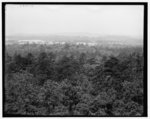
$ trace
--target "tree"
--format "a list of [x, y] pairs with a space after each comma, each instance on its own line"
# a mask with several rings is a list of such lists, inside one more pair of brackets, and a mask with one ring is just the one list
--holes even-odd
[[74, 59], [73, 58], [64, 56], [57, 64], [56, 66], [58, 67], [56, 67], [57, 73], [57, 77], [58, 75], [57, 80], [60, 81], [61, 81], [65, 79], [71, 79], [72, 76], [77, 75], [80, 70], [80, 67], [77, 61]]
[[80, 95], [81, 91], [80, 93], [80, 87], [73, 86], [69, 83], [68, 83], [67, 79], [65, 80], [61, 83], [59, 87], [60, 87], [61, 95], [62, 93], [61, 98], [61, 103], [65, 106], [66, 106], [68, 111], [68, 115], [74, 115], [74, 110], [76, 106], [80, 101], [81, 93]]
[[43, 85], [46, 80], [51, 79], [52, 80], [54, 73], [53, 66], [54, 68], [53, 62], [50, 60], [45, 52], [41, 52], [43, 53], [40, 53], [38, 58], [37, 61], [37, 62], [34, 66], [32, 70], [35, 70], [33, 72], [34, 74], [37, 78], [39, 80], [39, 84], [42, 85]]

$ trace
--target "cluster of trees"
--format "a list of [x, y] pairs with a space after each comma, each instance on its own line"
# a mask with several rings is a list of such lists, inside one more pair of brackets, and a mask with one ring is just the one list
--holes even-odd
[[[134, 52], [129, 52], [125, 50], [116, 49], [114, 53], [108, 55], [107, 50], [111, 51], [111, 49], [106, 49], [106, 53], [101, 54], [101, 52], [95, 45], [94, 52], [89, 52], [90, 46], [89, 48], [82, 46], [77, 46], [76, 45], [77, 49], [72, 50], [74, 46], [68, 45], [63, 45], [59, 51], [52, 46], [49, 46], [49, 49], [38, 51], [39, 46], [35, 48], [37, 48], [37, 52], [31, 52], [32, 45], [24, 46], [26, 45], [20, 45], [18, 51], [22, 51], [20, 54], [20, 52], [10, 53], [11, 46], [6, 46], [7, 50], [5, 56], [5, 74], [4, 85], [5, 96], [4, 107], [5, 105], [4, 112], [5, 114], [42, 116], [49, 116], [53, 115], [68, 116], [78, 115], [87, 116], [143, 116], [143, 68], [144, 64], [143, 55], [142, 51]], [[27, 47], [31, 51], [24, 54], [23, 49]]]

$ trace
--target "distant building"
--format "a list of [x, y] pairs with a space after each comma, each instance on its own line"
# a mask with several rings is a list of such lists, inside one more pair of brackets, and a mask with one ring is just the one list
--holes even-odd
[[94, 46], [98, 44], [96, 43], [89, 43], [86, 45], [90, 46]]
[[55, 43], [51, 41], [49, 41], [45, 43], [48, 44], [53, 45]]
[[41, 40], [22, 40], [17, 42], [20, 44], [45, 44], [45, 42]]
[[61, 44], [62, 45], [67, 43], [65, 42], [53, 42], [53, 44]]
[[87, 45], [87, 43], [83, 42], [77, 42], [76, 45]]

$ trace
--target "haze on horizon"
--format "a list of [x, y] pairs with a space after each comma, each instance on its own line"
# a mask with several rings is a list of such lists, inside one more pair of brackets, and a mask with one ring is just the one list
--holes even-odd
[[51, 34], [60, 35], [83, 35], [104, 36], [109, 35], [122, 36], [135, 37], [133, 38], [143, 39], [143, 16], [144, 11], [143, 10], [143, 6], [137, 5], [128, 5], [130, 6], [124, 5], [77, 5], [23, 5], [7, 5], [6, 8], [6, 36], [15, 35], [47, 35]]

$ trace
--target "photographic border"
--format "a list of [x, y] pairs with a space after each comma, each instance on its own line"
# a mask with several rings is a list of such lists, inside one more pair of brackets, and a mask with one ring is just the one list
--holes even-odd
[[143, 43], [144, 67], [143, 77], [144, 97], [143, 115], [141, 116], [110, 116], [113, 117], [147, 117], [148, 115], [148, 109], [147, 98], [148, 100], [147, 94], [148, 96], [147, 89], [148, 91], [147, 86], [148, 86], [147, 81], [147, 56], [148, 32], [148, 3], [146, 2], [2, 2], [1, 7], [2, 5], [2, 106], [2, 116], [5, 117], [110, 117], [108, 116], [89, 116], [75, 115], [71, 116], [67, 115], [51, 115], [47, 116], [39, 115], [19, 115], [5, 114], [4, 111], [5, 105], [4, 107], [5, 96], [5, 92], [4, 88], [5, 84], [4, 85], [5, 73], [5, 28], [5, 9], [6, 5], [97, 5], [95, 6], [100, 5], [139, 5], [144, 7], [144, 13], [143, 20], [144, 18], [143, 29]]

